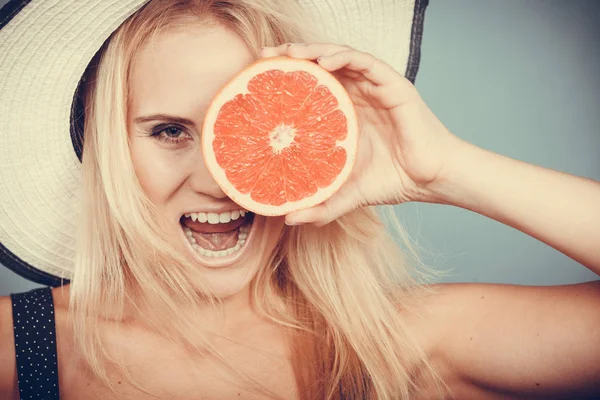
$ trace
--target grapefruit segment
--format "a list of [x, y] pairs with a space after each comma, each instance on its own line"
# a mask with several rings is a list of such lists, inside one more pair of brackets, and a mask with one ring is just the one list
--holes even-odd
[[336, 140], [344, 140], [348, 131], [346, 115], [340, 110], [334, 110], [333, 112], [320, 116], [310, 116], [306, 120], [297, 122], [296, 124], [298, 133], [309, 132], [316, 132], [325, 133], [332, 136]]
[[254, 124], [248, 111], [256, 107], [254, 104], [247, 104], [250, 100], [243, 95], [239, 95], [224, 105], [220, 111], [214, 126], [214, 132], [215, 136], [233, 135], [250, 136], [268, 136], [268, 129], [260, 130], [260, 127]]
[[331, 196], [348, 178], [355, 161], [358, 138], [358, 126], [353, 104], [348, 94], [335, 77], [311, 61], [281, 57], [259, 60], [244, 70], [224, 87], [213, 100], [206, 114], [202, 134], [202, 147], [205, 163], [212, 176], [226, 194], [242, 207], [261, 215], [280, 215], [319, 204]]
[[281, 99], [283, 84], [285, 73], [280, 70], [272, 70], [264, 73], [251, 79], [248, 84], [248, 89], [252, 96], [259, 101], [264, 113], [261, 117], [274, 124], [274, 127], [281, 122], [282, 108]]
[[323, 117], [327, 114], [336, 110], [338, 103], [336, 99], [326, 86], [320, 85], [313, 89], [298, 110], [294, 119], [294, 124], [300, 124], [306, 121], [316, 120]]
[[280, 206], [286, 202], [285, 193], [285, 181], [282, 173], [282, 159], [281, 155], [275, 155], [270, 160], [270, 161], [262, 171], [262, 173], [258, 179], [251, 193], [252, 199], [262, 204], [269, 206]]
[[243, 194], [249, 194], [254, 188], [258, 180], [267, 168], [273, 157], [273, 154], [267, 149], [263, 149], [258, 152], [241, 159], [227, 167], [227, 179]]
[[[251, 163], [260, 162], [256, 158], [261, 156], [261, 152], [266, 153], [265, 149], [269, 144], [268, 138], [264, 137], [228, 135], [216, 137], [213, 144], [216, 158], [220, 165], [224, 168], [228, 168], [244, 160], [248, 159]], [[239, 148], [245, 148], [248, 154], [240, 155]], [[262, 164], [257, 165], [259, 168]]]
[[332, 149], [336, 147], [336, 139], [327, 132], [313, 131], [307, 132], [298, 132], [295, 137], [295, 141], [299, 149], [299, 153], [306, 152], [312, 152], [327, 151]]
[[317, 192], [318, 188], [310, 173], [305, 166], [297, 156], [287, 156], [282, 171], [286, 179], [286, 198], [288, 202], [295, 202], [307, 197], [313, 195]]
[[297, 113], [311, 92], [316, 86], [318, 82], [315, 76], [304, 71], [294, 71], [294, 72], [285, 73], [284, 84], [287, 90], [283, 91], [281, 98], [282, 108], [285, 112], [282, 116], [283, 123], [289, 125], [293, 125]]
[[303, 152], [301, 158], [316, 184], [320, 188], [326, 188], [334, 182], [345, 165], [347, 160], [347, 152], [343, 149], [339, 148], [335, 148], [324, 152]]

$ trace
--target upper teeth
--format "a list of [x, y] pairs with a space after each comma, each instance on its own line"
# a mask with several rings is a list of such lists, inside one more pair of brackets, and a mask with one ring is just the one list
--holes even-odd
[[207, 222], [210, 224], [228, 223], [232, 220], [235, 220], [241, 217], [245, 216], [247, 211], [243, 210], [234, 210], [234, 211], [219, 213], [206, 213], [202, 212], [194, 213], [186, 213], [184, 217], [190, 218], [194, 221], [198, 221], [203, 223]]

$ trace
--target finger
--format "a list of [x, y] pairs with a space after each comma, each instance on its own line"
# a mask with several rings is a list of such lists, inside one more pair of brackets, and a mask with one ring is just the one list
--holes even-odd
[[[262, 58], [266, 58], [279, 56], [286, 55], [287, 49], [289, 47], [294, 45], [290, 43], [286, 43], [281, 45], [273, 47], [268, 46], [261, 49], [260, 55]], [[298, 45], [302, 45], [300, 44], [295, 44]]]
[[384, 85], [396, 83], [401, 76], [399, 73], [386, 63], [380, 60], [371, 54], [354, 50], [343, 50], [330, 55], [326, 55], [322, 56], [317, 59], [318, 64], [323, 68], [331, 72], [337, 71], [341, 69], [346, 69], [360, 74], [376, 85]]
[[359, 204], [357, 192], [353, 186], [346, 186], [344, 185], [330, 198], [317, 206], [287, 214], [285, 218], [285, 224], [291, 225], [313, 224], [317, 226], [323, 226], [356, 208]]
[[319, 226], [325, 225], [335, 219], [331, 217], [331, 214], [326, 204], [322, 203], [314, 207], [300, 211], [294, 212], [286, 215], [285, 220], [286, 225], [290, 225], [295, 226], [295, 225], [312, 224]]
[[319, 57], [333, 54], [340, 51], [346, 50], [350, 50], [351, 48], [347, 46], [328, 43], [311, 43], [307, 44], [299, 43], [288, 43], [275, 47], [266, 47], [261, 50], [261, 56], [264, 57], [287, 56], [294, 58], [313, 60], [315, 60]]
[[349, 46], [327, 43], [308, 43], [310, 44], [300, 45], [293, 44], [287, 47], [285, 55], [294, 58], [313, 60], [317, 59], [320, 57], [329, 56], [339, 52], [353, 50]]
[[358, 80], [362, 78], [364, 79], [364, 77], [362, 74], [346, 69], [342, 69], [340, 70], [334, 71], [336, 75], [336, 76], [343, 77], [347, 77], [354, 80]]

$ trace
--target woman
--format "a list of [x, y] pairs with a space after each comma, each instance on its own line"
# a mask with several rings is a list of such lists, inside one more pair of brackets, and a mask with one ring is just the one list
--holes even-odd
[[[411, 398], [589, 398], [600, 391], [599, 285], [594, 283], [548, 288], [483, 285], [423, 285], [421, 271], [411, 269], [408, 254], [402, 255], [370, 206], [416, 201], [456, 205], [490, 217], [538, 238], [599, 273], [600, 255], [598, 248], [600, 183], [521, 163], [483, 150], [458, 139], [432, 113], [409, 81], [385, 62], [350, 47], [311, 41], [294, 1], [184, 1], [152, 0], [139, 9], [128, 3], [132, 16], [119, 26], [118, 17], [104, 23], [101, 6], [88, 2], [87, 24], [117, 28], [86, 69], [75, 100], [73, 133], [83, 133], [82, 208], [71, 283], [55, 289], [1, 299], [1, 398], [54, 398], [69, 399], [146, 398], [193, 399], [268, 398]], [[278, 218], [250, 214], [228, 199], [206, 170], [198, 143], [204, 111], [217, 91], [239, 71], [258, 58], [279, 55], [307, 59], [336, 74], [354, 100], [361, 125], [360, 150], [352, 178], [322, 205]], [[239, 222], [193, 235], [207, 247], [225, 250], [244, 241], [232, 255], [202, 259], [184, 239], [190, 214], [219, 213]], [[34, 13], [40, 2], [26, 7], [17, 17]], [[5, 26], [14, 30], [9, 39], [17, 37], [14, 19]], [[237, 232], [225, 238], [232, 224]]]

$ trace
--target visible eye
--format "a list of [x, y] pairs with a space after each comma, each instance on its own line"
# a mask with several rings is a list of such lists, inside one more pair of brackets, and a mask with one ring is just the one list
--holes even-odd
[[189, 133], [185, 127], [179, 125], [171, 124], [162, 124], [154, 127], [151, 132], [149, 136], [156, 138], [157, 140], [171, 144], [180, 144], [186, 141], [193, 140], [193, 136]]
[[182, 129], [178, 127], [174, 126], [170, 126], [166, 128], [163, 131], [167, 136], [171, 138], [175, 138], [179, 137], [182, 132]]

